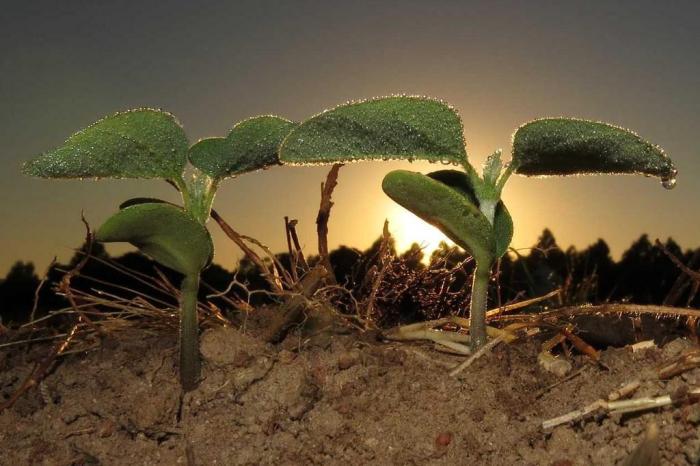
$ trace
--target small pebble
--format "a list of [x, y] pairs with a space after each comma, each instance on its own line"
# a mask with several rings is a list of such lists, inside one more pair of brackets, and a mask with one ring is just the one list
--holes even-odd
[[690, 423], [695, 425], [700, 424], [700, 405], [694, 404], [686, 408], [688, 409], [686, 417], [686, 420]]
[[448, 446], [451, 443], [453, 435], [449, 432], [443, 432], [439, 434], [438, 434], [435, 440], [435, 443], [437, 447], [444, 447]]

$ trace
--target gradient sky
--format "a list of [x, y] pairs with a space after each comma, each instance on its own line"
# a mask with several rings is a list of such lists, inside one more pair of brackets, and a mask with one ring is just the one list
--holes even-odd
[[[317, 1], [57, 1], [3, 0], [0, 15], [0, 215], [0, 277], [16, 259], [32, 260], [41, 271], [55, 254], [65, 260], [82, 241], [81, 208], [93, 226], [98, 226], [126, 197], [155, 196], [178, 200], [163, 182], [132, 180], [89, 182], [27, 179], [18, 174], [21, 161], [60, 144], [72, 133], [110, 113], [140, 106], [160, 107], [176, 114], [191, 139], [225, 134], [234, 123], [251, 115], [272, 113], [299, 120], [347, 100], [397, 93], [423, 94], [440, 98], [453, 104], [463, 116], [470, 159], [477, 167], [494, 148], [510, 149], [510, 138], [517, 125], [540, 116], [572, 116], [607, 121], [630, 128], [667, 150], [680, 171], [677, 189], [666, 192], [656, 179], [622, 176], [540, 179], [513, 177], [503, 194], [516, 224], [514, 247], [531, 247], [544, 226], [550, 227], [561, 245], [583, 247], [603, 236], [616, 256], [644, 231], [654, 238], [673, 237], [685, 247], [700, 247], [698, 208], [700, 197], [698, 142], [700, 99], [700, 1], [481, 1], [361, 1], [343, 2]], [[299, 219], [299, 231], [309, 252], [315, 252], [315, 216], [326, 168], [275, 168], [224, 182], [214, 206], [240, 232], [252, 235], [279, 251], [284, 248], [283, 215]], [[330, 224], [330, 243], [366, 247], [379, 235], [385, 216], [399, 236], [406, 217], [379, 189], [384, 173], [402, 166], [425, 172], [433, 168], [427, 164], [379, 163], [347, 165], [341, 172]], [[216, 261], [231, 269], [239, 252], [211, 225], [217, 250]]]

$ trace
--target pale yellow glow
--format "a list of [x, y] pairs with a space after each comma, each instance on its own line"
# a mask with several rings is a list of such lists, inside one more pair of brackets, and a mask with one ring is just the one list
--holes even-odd
[[434, 227], [400, 206], [396, 206], [391, 212], [387, 218], [389, 222], [389, 229], [395, 240], [396, 248], [399, 253], [406, 251], [413, 243], [417, 243], [423, 250], [424, 255], [423, 262], [428, 263], [431, 255], [439, 246], [441, 242], [445, 242], [452, 247], [455, 244], [444, 235], [444, 234]]

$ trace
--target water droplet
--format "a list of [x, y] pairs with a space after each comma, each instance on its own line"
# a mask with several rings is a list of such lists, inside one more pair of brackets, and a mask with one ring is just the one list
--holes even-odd
[[669, 190], [674, 188], [677, 182], [677, 169], [673, 168], [668, 177], [664, 177], [661, 181], [662, 185], [665, 189], [669, 189]]

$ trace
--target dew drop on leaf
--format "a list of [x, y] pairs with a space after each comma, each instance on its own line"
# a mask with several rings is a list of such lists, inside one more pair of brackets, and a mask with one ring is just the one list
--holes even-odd
[[668, 190], [672, 189], [676, 186], [677, 180], [677, 169], [674, 168], [671, 173], [670, 176], [662, 178], [661, 182], [663, 187]]

